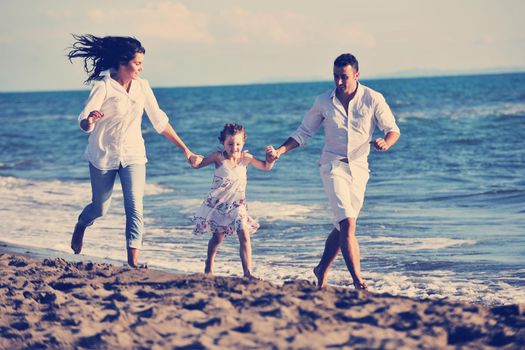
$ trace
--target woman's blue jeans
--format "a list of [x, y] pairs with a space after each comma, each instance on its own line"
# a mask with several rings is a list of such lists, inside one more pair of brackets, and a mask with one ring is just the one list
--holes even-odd
[[122, 188], [126, 218], [126, 243], [128, 248], [141, 248], [143, 239], [144, 228], [143, 211], [143, 201], [146, 173], [145, 164], [134, 164], [124, 167], [120, 166], [118, 170], [101, 170], [96, 168], [90, 162], [89, 166], [92, 191], [92, 202], [84, 208], [78, 219], [79, 224], [86, 226], [90, 226], [98, 218], [106, 214], [110, 205], [115, 179], [118, 173]]

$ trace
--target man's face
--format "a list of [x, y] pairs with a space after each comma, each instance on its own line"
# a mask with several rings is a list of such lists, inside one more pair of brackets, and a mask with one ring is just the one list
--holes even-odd
[[354, 92], [357, 86], [357, 82], [359, 77], [359, 72], [356, 72], [354, 68], [350, 65], [347, 65], [343, 67], [334, 66], [333, 71], [334, 82], [338, 90], [343, 93], [350, 94]]

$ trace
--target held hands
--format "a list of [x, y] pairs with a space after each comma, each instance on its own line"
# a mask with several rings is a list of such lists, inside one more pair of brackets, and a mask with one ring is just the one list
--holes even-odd
[[379, 138], [374, 141], [371, 141], [370, 144], [372, 144], [376, 150], [381, 151], [387, 151], [390, 147], [390, 146], [383, 138]]
[[187, 160], [191, 167], [194, 168], [198, 168], [204, 158], [202, 155], [197, 155], [190, 151], [186, 154], [186, 156]]
[[276, 161], [279, 157], [280, 156], [276, 149], [271, 145], [267, 145], [265, 149], [266, 155], [266, 162], [271, 163]]

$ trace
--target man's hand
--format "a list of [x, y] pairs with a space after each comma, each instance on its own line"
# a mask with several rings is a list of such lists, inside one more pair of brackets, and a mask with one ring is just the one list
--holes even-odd
[[266, 162], [271, 163], [277, 160], [279, 157], [280, 156], [276, 149], [271, 145], [267, 145], [265, 149], [266, 155]]
[[373, 144], [375, 149], [379, 151], [387, 151], [390, 147], [390, 146], [383, 138], [379, 138], [369, 143]]

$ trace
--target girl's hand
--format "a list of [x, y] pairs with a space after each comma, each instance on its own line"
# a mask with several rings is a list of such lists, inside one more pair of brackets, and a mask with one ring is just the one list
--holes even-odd
[[279, 157], [279, 155], [278, 153], [272, 145], [268, 145], [265, 149], [266, 153], [266, 162], [272, 162], [276, 161]]
[[373, 144], [375, 149], [379, 151], [387, 151], [390, 147], [390, 146], [383, 138], [379, 138], [369, 143]]

